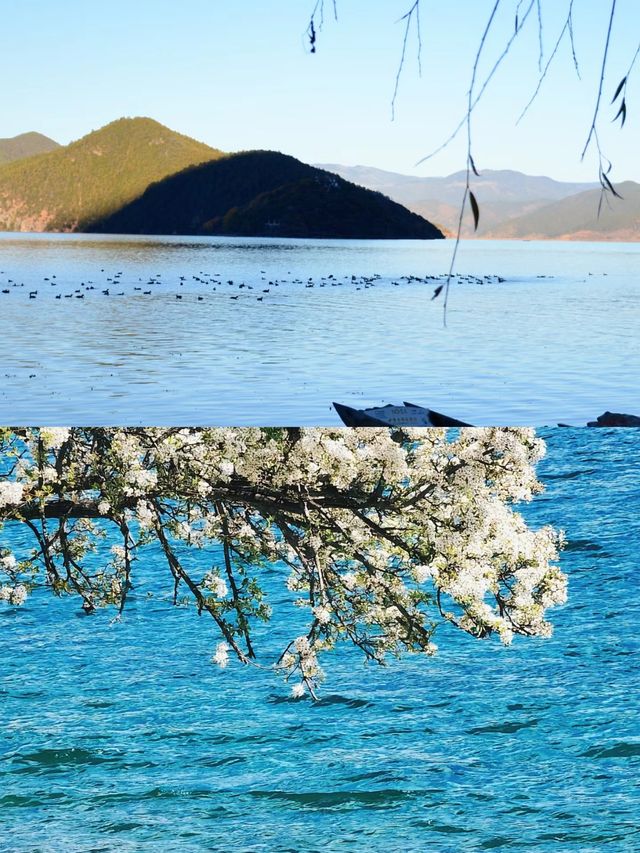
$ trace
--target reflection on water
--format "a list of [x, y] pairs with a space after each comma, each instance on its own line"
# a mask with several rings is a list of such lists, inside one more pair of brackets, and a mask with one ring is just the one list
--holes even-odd
[[0, 423], [337, 424], [332, 400], [358, 406], [412, 400], [474, 423], [582, 423], [606, 410], [638, 410], [640, 287], [636, 274], [639, 244], [465, 242], [460, 250], [459, 274], [505, 278], [456, 282], [451, 295], [447, 329], [443, 327], [442, 302], [431, 302], [434, 283], [422, 278], [446, 272], [452, 246], [441, 241], [320, 241], [245, 239], [127, 238], [68, 235], [2, 235], [0, 243], [0, 297], [4, 334], [0, 340]]

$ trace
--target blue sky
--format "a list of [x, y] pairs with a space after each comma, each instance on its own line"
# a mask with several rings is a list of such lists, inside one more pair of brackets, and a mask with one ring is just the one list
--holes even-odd
[[[4, 84], [0, 97], [0, 138], [36, 129], [64, 144], [121, 116], [144, 115], [226, 151], [259, 148], [279, 149], [309, 162], [361, 164], [417, 175], [444, 175], [465, 167], [464, 135], [427, 163], [415, 164], [446, 138], [464, 114], [473, 58], [495, 0], [422, 0], [422, 76], [417, 70], [415, 34], [410, 39], [393, 122], [391, 118], [391, 98], [402, 45], [403, 25], [398, 21], [413, 0], [337, 0], [338, 21], [333, 21], [332, 0], [325, 0], [325, 21], [315, 56], [309, 54], [305, 31], [314, 0], [4, 0], [0, 62]], [[570, 180], [594, 180], [598, 173], [594, 150], [579, 162], [595, 101], [609, 3], [602, 0], [575, 2], [575, 38], [582, 81], [575, 74], [568, 41], [563, 42], [537, 100], [518, 127], [514, 122], [535, 88], [538, 76], [538, 28], [535, 10], [475, 112], [473, 123], [473, 156], [478, 168], [508, 168]], [[611, 95], [628, 66], [640, 36], [639, 0], [618, 0], [618, 18], [613, 32], [610, 70], [605, 81], [601, 138], [604, 153], [613, 161], [612, 179], [640, 179], [637, 151], [640, 134], [640, 63], [628, 86], [628, 119], [622, 131], [612, 122]], [[488, 40], [482, 78], [513, 30], [517, 0], [502, 0], [493, 37]], [[541, 0], [544, 62], [550, 56], [570, 0]], [[520, 0], [521, 16], [530, 1]]]

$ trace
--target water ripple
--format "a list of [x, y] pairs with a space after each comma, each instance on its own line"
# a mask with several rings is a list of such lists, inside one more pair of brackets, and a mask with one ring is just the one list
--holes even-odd
[[[640, 809], [637, 794], [640, 729], [637, 701], [640, 601], [637, 592], [637, 555], [640, 549], [640, 431], [549, 430], [542, 431], [549, 450], [538, 471], [547, 492], [519, 509], [535, 528], [549, 523], [565, 529], [570, 544], [560, 557], [569, 578], [569, 600], [551, 614], [555, 634], [547, 640], [516, 638], [510, 647], [471, 638], [446, 625], [438, 631], [439, 654], [431, 659], [411, 655], [386, 667], [364, 667], [359, 657], [340, 646], [326, 659], [320, 702], [289, 700], [288, 689], [269, 672], [230, 665], [224, 672], [209, 664], [213, 635], [193, 614], [173, 609], [163, 601], [138, 599], [134, 613], [108, 629], [109, 615], [75, 619], [79, 604], [69, 597], [54, 599], [37, 589], [22, 609], [4, 610], [0, 639], [2, 727], [0, 733], [0, 849], [9, 838], [11, 852], [80, 851], [236, 850], [269, 853], [278, 851], [365, 850], [375, 853], [465, 853], [485, 849], [580, 853], [625, 853], [639, 849]], [[155, 589], [162, 583], [154, 554], [139, 562], [139, 586]], [[262, 647], [291, 635], [292, 625], [275, 623], [260, 628], [256, 641]], [[270, 601], [283, 598], [278, 573], [264, 577]], [[1, 541], [20, 534], [5, 524]], [[579, 477], [556, 476], [589, 469]]]
[[[443, 327], [441, 303], [431, 301], [432, 285], [422, 277], [446, 272], [452, 247], [443, 241], [266, 241], [259, 245], [246, 240], [175, 241], [171, 238], [137, 241], [65, 239], [65, 235], [47, 235], [46, 246], [39, 235], [0, 235], [4, 271], [0, 284], [10, 278], [26, 284], [0, 296], [4, 326], [13, 330], [0, 340], [0, 422], [102, 424], [338, 424], [332, 400], [358, 406], [412, 399], [471, 422], [497, 424], [585, 423], [609, 407], [632, 412], [637, 402], [639, 352], [638, 245], [588, 244], [466, 242], [458, 257], [459, 273], [502, 275], [504, 284], [481, 287], [458, 281], [452, 289], [448, 325]], [[590, 475], [588, 457], [553, 475], [580, 482]], [[82, 300], [54, 298], [94, 281]], [[136, 291], [140, 278], [153, 280], [150, 296]], [[365, 287], [350, 276], [372, 278]], [[121, 271], [117, 287], [106, 280]], [[28, 299], [29, 289], [39, 290], [36, 299]], [[310, 277], [317, 286], [304, 287]]]

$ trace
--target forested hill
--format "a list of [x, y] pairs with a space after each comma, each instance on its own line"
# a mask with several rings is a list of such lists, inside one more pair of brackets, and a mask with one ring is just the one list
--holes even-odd
[[40, 154], [47, 153], [61, 147], [57, 142], [37, 132], [27, 132], [11, 138], [0, 139], [0, 165], [11, 162], [20, 160]]
[[48, 153], [0, 166], [0, 230], [31, 231], [83, 231], [92, 223], [111, 214], [142, 194], [150, 184], [189, 166], [222, 156], [220, 151], [175, 132], [148, 118], [122, 118], [90, 134], [77, 141]]
[[183, 171], [151, 186], [138, 198], [115, 213], [92, 225], [90, 230], [113, 233], [188, 234], [212, 234], [249, 236], [430, 239], [443, 237], [442, 233], [428, 221], [379, 193], [359, 187], [331, 173], [305, 164], [290, 156], [271, 151], [249, 151], [231, 155]]

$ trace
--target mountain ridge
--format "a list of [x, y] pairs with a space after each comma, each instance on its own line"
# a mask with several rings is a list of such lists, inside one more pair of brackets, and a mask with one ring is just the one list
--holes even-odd
[[[462, 236], [495, 239], [513, 238], [515, 229], [508, 224], [584, 192], [593, 191], [599, 193], [599, 184], [592, 182], [564, 182], [543, 176], [532, 176], [513, 170], [484, 170], [479, 177], [473, 176], [472, 187], [480, 208], [479, 229], [475, 232], [470, 209], [464, 212]], [[434, 222], [449, 234], [456, 232], [466, 180], [466, 172], [459, 171], [445, 177], [425, 178], [401, 174], [364, 166], [347, 167], [330, 163], [326, 168], [331, 168], [348, 179], [381, 191]], [[544, 240], [552, 236], [538, 226], [535, 233], [517, 232], [520, 239], [543, 235]], [[640, 235], [632, 223], [618, 231], [621, 235], [631, 233], [633, 239], [640, 239]], [[599, 230], [593, 227], [589, 232], [597, 236]], [[585, 239], [576, 232], [576, 239]], [[572, 239], [566, 233], [563, 239]], [[616, 239], [608, 236], [599, 239]], [[597, 211], [597, 199], [593, 209]]]
[[602, 241], [640, 241], [640, 184], [632, 181], [626, 181], [615, 185], [621, 198], [612, 197], [610, 192], [604, 199], [599, 188], [576, 194], [504, 223], [497, 237], [511, 239], [544, 239]]

